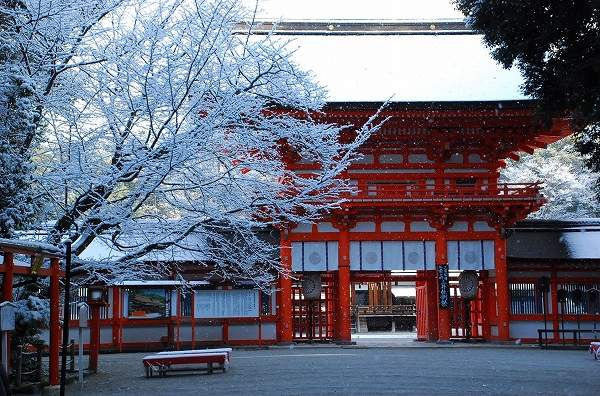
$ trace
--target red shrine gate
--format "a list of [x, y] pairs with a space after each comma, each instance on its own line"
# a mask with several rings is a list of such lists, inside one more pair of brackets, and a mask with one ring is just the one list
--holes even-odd
[[[363, 158], [352, 165], [344, 174], [357, 189], [337, 211], [328, 214], [316, 224], [297, 224], [281, 232], [281, 255], [283, 267], [325, 286], [315, 300], [307, 300], [299, 290], [299, 285], [284, 277], [280, 278], [278, 340], [285, 342], [308, 339], [328, 339], [346, 343], [351, 340], [352, 314], [351, 310], [352, 284], [356, 282], [414, 281], [417, 286], [417, 323], [419, 339], [444, 341], [456, 336], [468, 335], [488, 340], [509, 340], [509, 293], [506, 260], [505, 229], [541, 206], [544, 201], [537, 183], [515, 184], [498, 183], [499, 173], [505, 158], [518, 159], [517, 151], [531, 152], [570, 134], [565, 121], [556, 122], [552, 129], [545, 129], [534, 120], [529, 102], [396, 103], [380, 114], [390, 120], [360, 148]], [[323, 113], [311, 115], [324, 122], [360, 126], [377, 110], [379, 104], [367, 103], [328, 104]], [[475, 299], [469, 303], [469, 312], [465, 314], [465, 300], [455, 295], [457, 275], [465, 272], [474, 274]], [[319, 171], [311, 163], [289, 159], [289, 168], [308, 174]]]

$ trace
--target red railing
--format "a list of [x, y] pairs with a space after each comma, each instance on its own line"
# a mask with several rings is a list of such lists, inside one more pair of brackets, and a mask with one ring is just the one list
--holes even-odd
[[382, 183], [360, 182], [356, 184], [357, 190], [345, 197], [354, 203], [365, 202], [396, 202], [419, 203], [474, 202], [499, 202], [526, 201], [540, 204], [544, 202], [541, 190], [540, 183], [516, 183], [476, 184], [457, 184], [397, 183]]

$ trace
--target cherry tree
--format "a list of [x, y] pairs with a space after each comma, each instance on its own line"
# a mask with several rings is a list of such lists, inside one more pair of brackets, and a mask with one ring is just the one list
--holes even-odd
[[[258, 36], [238, 26], [242, 20], [252, 27], [252, 13], [240, 8], [235, 0], [210, 1], [162, 0], [138, 2], [117, 0], [77, 1], [23, 0], [20, 7], [3, 10], [12, 17], [11, 39], [18, 44], [17, 62], [27, 70], [27, 77], [35, 81], [35, 120], [39, 143], [28, 147], [35, 168], [36, 186], [45, 209], [37, 224], [47, 243], [58, 244], [70, 237], [77, 271], [108, 282], [177, 273], [182, 263], [210, 264], [210, 271], [221, 278], [242, 277], [253, 279], [257, 284], [268, 283], [280, 269], [273, 245], [258, 237], [255, 229], [313, 220], [324, 211], [337, 207], [350, 187], [339, 175], [355, 157], [355, 150], [377, 126], [353, 126], [353, 139], [341, 142], [339, 135], [344, 126], [319, 124], [311, 117], [323, 107], [324, 89], [312, 82], [310, 73], [299, 69], [290, 59], [287, 43], [272, 35]], [[287, 169], [286, 160], [318, 163], [318, 172], [299, 175]]]

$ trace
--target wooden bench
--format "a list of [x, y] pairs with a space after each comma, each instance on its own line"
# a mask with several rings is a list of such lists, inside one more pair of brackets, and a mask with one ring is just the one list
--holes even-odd
[[232, 348], [213, 348], [211, 349], [201, 349], [193, 350], [171, 351], [167, 351], [157, 352], [156, 355], [168, 355], [189, 354], [210, 353], [222, 353], [224, 352], [228, 354], [227, 358], [230, 363], [231, 359]]
[[541, 348], [543, 345], [543, 339], [542, 334], [545, 333], [545, 344], [547, 349], [548, 341], [548, 333], [562, 334], [563, 346], [565, 343], [565, 334], [572, 334], [573, 338], [573, 345], [578, 346], [581, 339], [581, 333], [593, 333], [593, 330], [575, 329], [538, 329], [538, 344]]
[[213, 374], [213, 364], [217, 364], [225, 373], [228, 369], [229, 365], [229, 352], [216, 352], [206, 351], [208, 352], [190, 353], [168, 353], [152, 355], [144, 357], [142, 361], [145, 367], [147, 377], [152, 377], [153, 371], [157, 371], [161, 375], [165, 376], [167, 372], [176, 371], [202, 371], [206, 370], [208, 374]]
[[589, 352], [594, 355], [594, 359], [598, 359], [600, 356], [600, 342], [592, 342], [590, 343]]

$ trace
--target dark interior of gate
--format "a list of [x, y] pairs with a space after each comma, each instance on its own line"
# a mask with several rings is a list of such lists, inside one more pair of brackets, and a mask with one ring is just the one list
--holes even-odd
[[[379, 273], [355, 275], [351, 278], [352, 283], [351, 292], [352, 333], [384, 333], [410, 335], [416, 340], [427, 341], [431, 326], [437, 326], [437, 319], [431, 313], [437, 311], [437, 306], [431, 304], [428, 294], [437, 300], [437, 285], [432, 285], [429, 289], [425, 272], [408, 272], [406, 273]], [[327, 275], [320, 276], [321, 280], [318, 296], [306, 297], [301, 279], [293, 283], [293, 332], [295, 341], [333, 341], [335, 334], [335, 289], [333, 281], [329, 280]], [[461, 295], [459, 284], [459, 273], [453, 273], [450, 279], [450, 303], [452, 338], [458, 340], [483, 340], [482, 325], [484, 315], [483, 300], [479, 291], [483, 288], [483, 282], [477, 277], [477, 291], [475, 297]]]

